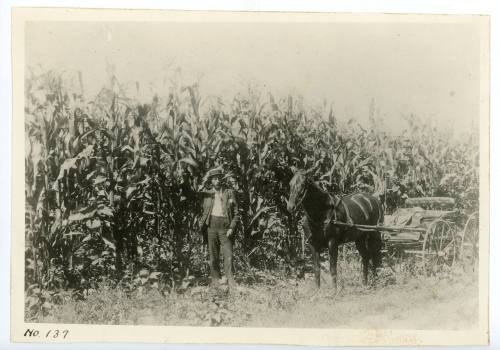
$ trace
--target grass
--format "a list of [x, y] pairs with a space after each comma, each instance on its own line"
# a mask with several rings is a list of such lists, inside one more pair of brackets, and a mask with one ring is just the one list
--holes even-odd
[[361, 286], [359, 264], [354, 260], [339, 263], [339, 288], [336, 294], [332, 288], [329, 275], [322, 271], [323, 285], [319, 290], [315, 288], [312, 274], [306, 273], [303, 280], [257, 271], [258, 282], [245, 278], [240, 272], [239, 288], [229, 291], [224, 285], [217, 291], [202, 285], [189, 287], [181, 292], [163, 293], [156, 289], [126, 291], [122, 288], [111, 288], [105, 285], [82, 300], [77, 301], [67, 296], [44, 317], [38, 317], [37, 322], [100, 324], [219, 326], [345, 328], [400, 328], [423, 329], [470, 329], [477, 326], [478, 312], [478, 290], [477, 277], [459, 267], [447, 270], [431, 276], [415, 273], [410, 262], [382, 268], [375, 289]]

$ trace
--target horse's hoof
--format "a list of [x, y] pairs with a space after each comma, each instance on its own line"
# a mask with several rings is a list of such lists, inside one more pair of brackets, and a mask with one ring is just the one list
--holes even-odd
[[375, 284], [371, 283], [369, 284], [364, 285], [364, 288], [367, 290], [375, 290], [376, 288]]
[[321, 289], [317, 288], [312, 295], [309, 300], [311, 302], [315, 302], [320, 296], [320, 290]]

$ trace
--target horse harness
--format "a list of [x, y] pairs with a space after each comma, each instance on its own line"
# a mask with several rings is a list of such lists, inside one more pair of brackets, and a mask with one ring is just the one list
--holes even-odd
[[[313, 226], [317, 226], [321, 225], [323, 226], [321, 230], [323, 233], [324, 238], [326, 238], [326, 231], [329, 225], [336, 226], [348, 226], [352, 228], [355, 228], [361, 231], [373, 231], [373, 230], [362, 228], [356, 227], [351, 217], [348, 207], [345, 202], [342, 202], [343, 198], [348, 195], [341, 196], [335, 201], [333, 195], [326, 191], [324, 191], [330, 199], [330, 203], [329, 207], [332, 208], [331, 214], [322, 222], [315, 222], [305, 210], [304, 211], [309, 221]], [[338, 208], [341, 203], [341, 201], [346, 213], [347, 222], [337, 220], [337, 215], [336, 208]], [[301, 204], [307, 193], [307, 188], [301, 197], [300, 202]]]

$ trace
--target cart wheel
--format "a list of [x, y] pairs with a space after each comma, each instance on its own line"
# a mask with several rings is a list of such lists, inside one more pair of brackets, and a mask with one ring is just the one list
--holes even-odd
[[437, 219], [428, 226], [424, 239], [422, 254], [422, 259], [425, 272], [436, 272], [446, 266], [451, 267], [454, 263], [458, 251], [453, 227], [448, 221], [441, 219]]
[[474, 272], [478, 259], [478, 251], [479, 229], [479, 212], [475, 212], [469, 216], [467, 221], [461, 234], [460, 255], [462, 262], [466, 265], [471, 265]]

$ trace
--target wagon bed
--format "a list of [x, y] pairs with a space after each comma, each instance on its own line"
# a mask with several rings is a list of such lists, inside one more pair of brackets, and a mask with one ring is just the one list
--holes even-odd
[[421, 263], [425, 268], [434, 270], [443, 265], [452, 265], [457, 257], [458, 250], [456, 237], [456, 218], [458, 214], [455, 210], [442, 210], [424, 209], [420, 207], [413, 207], [409, 208], [401, 208], [391, 215], [385, 217], [385, 221], [384, 225], [389, 225], [395, 227], [399, 227], [400, 231], [384, 232], [384, 236], [383, 234], [387, 253], [397, 256], [404, 254], [411, 254], [415, 255], [421, 259]]

